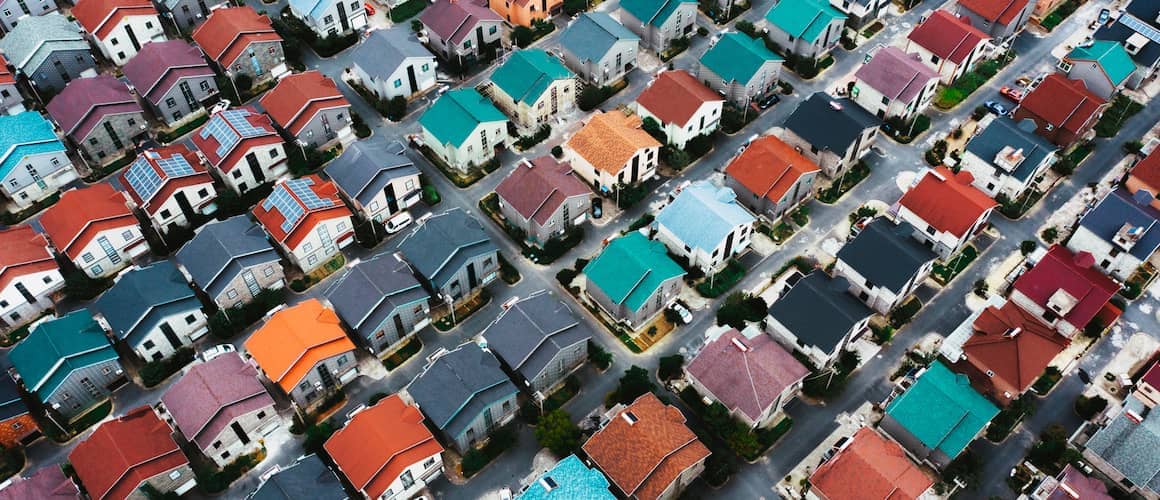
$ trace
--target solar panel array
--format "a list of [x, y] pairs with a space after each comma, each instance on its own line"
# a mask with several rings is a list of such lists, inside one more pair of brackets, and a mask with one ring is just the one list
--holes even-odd
[[145, 156], [137, 159], [127, 171], [125, 177], [131, 188], [144, 200], [150, 200], [162, 186], [163, 180], [149, 161], [149, 157], [155, 159], [158, 165], [167, 178], [174, 178], [187, 176], [195, 174], [194, 169], [182, 155], [176, 154], [168, 158], [163, 158], [155, 152], [149, 150]]
[[1160, 30], [1137, 18], [1130, 14], [1125, 13], [1120, 17], [1119, 22], [1156, 43], [1160, 43]]
[[282, 231], [287, 233], [291, 231], [305, 215], [306, 211], [330, 207], [334, 205], [333, 200], [320, 198], [309, 188], [314, 183], [312, 179], [305, 178], [288, 180], [276, 188], [270, 196], [262, 202], [262, 208], [266, 210], [277, 209], [284, 219], [280, 227]]
[[219, 144], [216, 150], [217, 156], [222, 157], [229, 153], [238, 143], [243, 138], [255, 137], [268, 134], [267, 130], [253, 126], [246, 118], [252, 114], [247, 110], [238, 109], [224, 111], [213, 117], [201, 131], [199, 135], [203, 140], [212, 136]]

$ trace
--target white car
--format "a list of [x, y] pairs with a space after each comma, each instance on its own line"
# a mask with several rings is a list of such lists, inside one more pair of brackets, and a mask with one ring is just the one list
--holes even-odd
[[410, 225], [413, 221], [413, 219], [409, 212], [403, 212], [387, 220], [384, 226], [388, 233], [393, 234], [398, 232]]
[[229, 353], [236, 352], [236, 348], [230, 344], [223, 344], [211, 347], [210, 347], [203, 351], [199, 355], [199, 359], [204, 362], [207, 362], [220, 356]]
[[677, 313], [680, 317], [682, 324], [688, 325], [693, 321], [693, 317], [690, 311], [684, 306], [679, 303], [673, 303], [669, 308]]

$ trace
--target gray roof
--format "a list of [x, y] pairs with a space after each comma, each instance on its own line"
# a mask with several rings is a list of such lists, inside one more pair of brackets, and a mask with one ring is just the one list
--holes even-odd
[[580, 323], [567, 305], [546, 291], [539, 291], [517, 302], [498, 316], [480, 335], [486, 339], [488, 347], [513, 370], [519, 372], [527, 381], [531, 381], [543, 371], [560, 351], [581, 342], [587, 342], [593, 335], [592, 331], [586, 324]]
[[93, 305], [102, 314], [116, 338], [125, 340], [131, 345], [135, 345], [142, 340], [143, 336], [151, 331], [160, 320], [170, 315], [200, 310], [201, 304], [175, 265], [170, 260], [163, 260], [146, 267], [130, 270], [119, 277], [114, 285], [97, 299]]
[[361, 336], [369, 338], [399, 307], [427, 300], [430, 296], [414, 276], [408, 265], [393, 254], [386, 254], [356, 264], [337, 282], [327, 290], [326, 296], [340, 318]]
[[307, 498], [317, 500], [343, 500], [348, 497], [337, 475], [314, 453], [300, 458], [267, 478], [252, 492], [248, 495], [247, 500], [289, 500]]
[[830, 150], [840, 155], [848, 151], [850, 147], [866, 129], [880, 126], [882, 122], [877, 118], [852, 101], [846, 98], [834, 98], [823, 92], [818, 92], [801, 102], [784, 123], [784, 128], [793, 132], [819, 150]]
[[[325, 169], [327, 176], [349, 197], [357, 200], [365, 206], [394, 179], [409, 176], [419, 175], [420, 171], [405, 155], [389, 152], [386, 142], [357, 141], [346, 149], [341, 156], [330, 163]], [[400, 196], [406, 193], [395, 193]]]
[[1123, 248], [1114, 241], [1117, 234], [1126, 224], [1143, 229], [1143, 233], [1127, 252], [1141, 260], [1147, 260], [1160, 246], [1160, 212], [1150, 206], [1151, 198], [1137, 202], [1131, 193], [1122, 187], [1107, 194], [1104, 199], [1081, 218], [1080, 225], [1115, 247]]
[[820, 270], [816, 270], [800, 280], [787, 292], [769, 307], [768, 313], [799, 339], [803, 344], [815, 346], [824, 352], [832, 353], [846, 335], [859, 322], [874, 314], [869, 308], [848, 293], [848, 281], [843, 278], [832, 278]]
[[621, 40], [627, 40], [640, 41], [639, 36], [629, 30], [605, 12], [590, 12], [579, 15], [559, 36], [559, 43], [564, 49], [573, 54], [582, 62], [593, 61], [599, 61], [612, 47], [615, 43]]
[[474, 343], [469, 342], [435, 359], [411, 382], [406, 391], [427, 417], [437, 428], [454, 437], [463, 433], [471, 422], [486, 408], [515, 394], [519, 391], [502, 370], [498, 361], [493, 355]]
[[[1097, 432], [1086, 444], [1086, 448], [1099, 456], [1137, 486], [1149, 489], [1154, 493], [1160, 493], [1160, 454], [1155, 451], [1160, 448], [1160, 410], [1146, 408], [1136, 397], [1129, 397], [1124, 399], [1124, 410], [1120, 413], [1105, 427]], [[1129, 411], [1142, 418], [1142, 422], [1137, 423], [1125, 413]]]
[[51, 52], [57, 50], [89, 50], [89, 46], [83, 37], [81, 27], [75, 22], [69, 20], [59, 12], [53, 12], [40, 16], [28, 16], [21, 19], [17, 26], [0, 40], [0, 48], [10, 63], [27, 74], [39, 68]]
[[912, 237], [914, 228], [906, 222], [896, 225], [885, 218], [879, 216], [866, 226], [856, 238], [842, 247], [837, 254], [837, 259], [844, 262], [874, 285], [884, 286], [895, 293], [899, 293], [924, 265], [936, 259], [937, 255]]
[[434, 56], [418, 41], [409, 28], [405, 27], [397, 27], [392, 29], [384, 29], [372, 30], [369, 36], [358, 45], [350, 55], [352, 63], [374, 78], [387, 78], [409, 57], [424, 57], [434, 60]]
[[[1123, 43], [1137, 32], [1120, 21], [1127, 20], [1129, 15], [1154, 30], [1160, 30], [1160, 24], [1156, 21], [1160, 13], [1160, 3], [1153, 0], [1134, 0], [1125, 7], [1123, 13], [1115, 21], [1100, 28], [1094, 33], [1093, 38], [1097, 40], [1117, 41]], [[1145, 67], [1150, 67], [1160, 61], [1160, 40], [1152, 39], [1135, 54], [1129, 54], [1136, 63]]]
[[244, 215], [238, 215], [225, 220], [212, 222], [202, 227], [192, 240], [185, 244], [175, 256], [175, 260], [189, 273], [192, 281], [213, 298], [219, 295], [235, 276], [246, 268], [280, 260], [279, 256], [266, 238], [264, 230]]
[[429, 280], [436, 288], [440, 288], [464, 266], [468, 260], [482, 255], [499, 252], [497, 246], [492, 242], [476, 219], [460, 209], [456, 208], [434, 216], [420, 224], [400, 241], [398, 248], [417, 271]]
[[982, 160], [993, 165], [996, 157], [1004, 147], [1009, 146], [1022, 151], [1024, 159], [1010, 175], [1022, 181], [1027, 180], [1044, 160], [1059, 148], [1035, 133], [1035, 122], [1029, 119], [1023, 121], [1028, 125], [1016, 122], [1007, 117], [1000, 117], [995, 119], [980, 133], [971, 138], [966, 147], [966, 151], [973, 154]]

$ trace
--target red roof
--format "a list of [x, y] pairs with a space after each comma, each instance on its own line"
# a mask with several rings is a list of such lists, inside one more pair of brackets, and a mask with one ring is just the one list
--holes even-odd
[[920, 182], [903, 195], [899, 203], [935, 229], [960, 236], [964, 235], [977, 221], [986, 216], [989, 210], [997, 205], [990, 197], [971, 185], [974, 176], [964, 170], [956, 174], [944, 166], [940, 166], [926, 172]]
[[1079, 328], [1083, 328], [1092, 320], [1119, 289], [1118, 284], [1094, 267], [1094, 257], [1088, 252], [1073, 253], [1063, 245], [1055, 245], [1034, 267], [1021, 275], [1014, 284], [1014, 288], [1035, 303], [1046, 308], [1049, 300], [1056, 292], [1064, 291], [1078, 302], [1067, 314], [1063, 315], [1064, 320]]
[[566, 162], [560, 163], [552, 156], [544, 156], [525, 162], [521, 161], [508, 176], [494, 189], [498, 196], [511, 207], [526, 218], [543, 225], [565, 201], [573, 197], [590, 195], [591, 191], [583, 181], [576, 177], [570, 165]]
[[385, 398], [375, 405], [355, 414], [345, 427], [335, 433], [323, 446], [354, 487], [371, 498], [379, 498], [405, 469], [443, 451], [442, 447], [423, 423], [424, 417], [417, 407], [408, 405], [396, 394]]
[[120, 499], [126, 498], [136, 490], [141, 483], [150, 478], [188, 464], [188, 461], [172, 438], [169, 426], [159, 418], [149, 406], [143, 406], [130, 411], [122, 417], [102, 423], [88, 438], [78, 444], [69, 455], [69, 461], [89, 494], [96, 499], [111, 498]]
[[8, 68], [8, 62], [6, 58], [2, 55], [0, 55], [0, 85], [5, 84], [14, 84], [16, 81], [10, 70]]
[[1154, 388], [1160, 389], [1160, 361], [1158, 361], [1152, 365], [1152, 366], [1141, 379], [1141, 381], [1150, 385]]
[[150, 1], [146, 0], [79, 0], [71, 10], [71, 13], [84, 28], [99, 39], [104, 40], [123, 18], [131, 16], [157, 16], [158, 12]]
[[978, 44], [990, 38], [987, 34], [972, 26], [968, 20], [959, 18], [944, 10], [936, 10], [923, 22], [915, 27], [908, 36], [909, 39], [941, 58], [950, 60], [957, 64], [963, 63]]
[[314, 70], [287, 76], [278, 82], [276, 86], [265, 94], [260, 100], [260, 104], [273, 120], [293, 135], [298, 135], [317, 113], [326, 109], [341, 107], [349, 108], [350, 104], [332, 79]]
[[753, 193], [777, 202], [795, 185], [802, 176], [820, 170], [818, 166], [803, 156], [792, 147], [776, 136], [765, 136], [751, 142], [740, 155], [733, 159], [726, 168], [725, 173]]
[[[253, 213], [259, 222], [274, 239], [284, 244], [290, 249], [294, 249], [320, 223], [331, 219], [343, 217], [350, 218], [352, 214], [339, 197], [336, 186], [332, 182], [323, 180], [317, 173], [299, 179], [281, 180], [276, 184], [273, 192], [253, 209]], [[285, 192], [291, 202], [299, 206], [303, 214], [290, 222], [288, 230], [282, 228], [287, 219], [277, 206], [270, 206], [269, 210], [265, 209], [266, 201], [276, 196], [281, 196], [279, 192]], [[299, 185], [306, 181], [312, 183], [305, 188], [313, 192], [319, 199], [332, 201], [329, 206], [309, 209], [304, 201], [291, 185]]]
[[204, 23], [193, 31], [192, 38], [210, 58], [225, 67], [230, 67], [251, 43], [267, 41], [283, 41], [273, 28], [271, 20], [267, 16], [258, 14], [251, 6], [214, 9]]
[[1052, 73], [1021, 101], [1019, 107], [1056, 127], [1075, 133], [1081, 132], [1106, 102], [1086, 88], [1082, 80], [1071, 80], [1059, 73]]
[[1160, 148], [1154, 148], [1151, 153], [1137, 163], [1131, 170], [1130, 174], [1148, 187], [1154, 195], [1159, 194], [1160, 186]]
[[973, 324], [974, 333], [964, 344], [962, 349], [966, 362], [974, 367], [976, 372], [986, 376], [977, 378], [997, 401], [1004, 402], [1016, 398], [1030, 387], [1053, 359], [1069, 345], [1069, 341], [1041, 322], [1038, 317], [1027, 312], [1012, 302], [1007, 302], [1000, 309], [990, 305], [976, 319]]
[[810, 477], [811, 492], [826, 500], [905, 500], [916, 499], [933, 485], [934, 481], [909, 459], [903, 450], [897, 443], [882, 436], [871, 427], [862, 427], [852, 438], [848, 445], [826, 462], [818, 466]]
[[269, 117], [249, 105], [233, 109], [245, 115], [243, 119], [249, 124], [251, 128], [259, 130], [260, 134], [249, 137], [243, 137], [221, 155], [218, 154], [219, 142], [215, 135], [209, 134], [203, 138], [201, 132], [209, 129], [217, 121], [223, 121], [222, 126], [233, 131], [236, 135], [238, 130], [235, 126], [225, 119], [221, 112], [214, 114], [206, 124], [190, 137], [194, 145], [210, 163], [219, 169], [223, 173], [229, 173], [234, 167], [252, 148], [269, 145], [283, 143], [282, 139], [274, 129]]
[[991, 22], [996, 22], [1002, 25], [1009, 25], [1027, 5], [1029, 0], [958, 0], [958, 5], [984, 18]]
[[49, 208], [41, 215], [39, 222], [45, 233], [58, 250], [75, 260], [83, 249], [99, 232], [110, 229], [137, 225], [137, 220], [129, 208], [124, 194], [116, 190], [109, 183], [101, 183], [84, 188], [70, 190], [63, 193], [57, 203]]
[[[122, 172], [119, 176], [121, 183], [132, 200], [149, 214], [154, 215], [172, 195], [182, 188], [213, 182], [212, 178], [198, 156], [184, 144], [176, 144], [148, 150], [138, 156], [137, 162], [142, 162], [156, 174], [162, 184], [152, 193], [139, 193], [129, 181], [127, 177], [137, 164], [136, 162]], [[171, 176], [160, 166], [159, 161], [182, 156], [194, 171], [185, 175]]]
[[723, 102], [723, 98], [700, 82], [688, 72], [681, 70], [661, 72], [652, 83], [637, 97], [637, 103], [665, 124], [673, 123], [684, 127], [705, 102]]
[[47, 241], [45, 237], [35, 232], [32, 227], [25, 225], [19, 225], [0, 231], [0, 290], [4, 290], [13, 279], [29, 274], [42, 272], [59, 268], [47, 246]]

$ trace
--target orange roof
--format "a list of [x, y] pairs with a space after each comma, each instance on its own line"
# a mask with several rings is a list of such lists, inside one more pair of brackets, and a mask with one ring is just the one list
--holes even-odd
[[793, 187], [802, 176], [820, 170], [818, 166], [797, 152], [794, 148], [775, 136], [764, 136], [754, 141], [726, 167], [725, 173], [734, 178], [751, 192], [777, 202]]
[[1143, 159], [1138, 162], [1131, 170], [1130, 174], [1148, 187], [1155, 197], [1160, 189], [1160, 148], [1154, 148], [1152, 152]]
[[642, 129], [642, 122], [639, 116], [626, 114], [619, 111], [595, 113], [588, 122], [567, 141], [567, 146], [594, 167], [613, 175], [617, 175], [635, 154], [643, 148], [659, 148], [660, 144], [655, 139]]
[[150, 1], [146, 0], [79, 0], [71, 10], [71, 13], [84, 28], [99, 39], [104, 40], [123, 18], [130, 16], [157, 16], [158, 12]]
[[345, 426], [334, 434], [323, 446], [352, 484], [369, 498], [379, 498], [406, 468], [443, 451], [442, 447], [423, 423], [424, 417], [417, 407], [408, 405], [396, 394], [385, 398], [375, 405], [355, 414]]
[[35, 232], [32, 227], [25, 225], [19, 225], [0, 231], [0, 290], [6, 288], [11, 281], [17, 277], [58, 268], [52, 254], [47, 247], [47, 241], [45, 237]]
[[899, 203], [934, 228], [960, 236], [965, 234], [978, 220], [986, 215], [988, 210], [998, 205], [993, 200], [971, 185], [974, 176], [964, 170], [956, 174], [943, 165], [926, 172], [918, 184], [913, 187], [902, 196]]
[[320, 110], [338, 107], [350, 107], [350, 104], [337, 87], [335, 81], [316, 70], [285, 76], [279, 83], [259, 100], [260, 104], [273, 119], [291, 134], [298, 135], [301, 131]]
[[958, 0], [958, 5], [968, 10], [977, 14], [991, 22], [998, 22], [999, 24], [1008, 25], [1027, 5], [1029, 0]]
[[208, 56], [223, 66], [231, 66], [237, 57], [241, 55], [250, 43], [266, 41], [282, 41], [281, 37], [274, 31], [271, 20], [266, 15], [260, 15], [251, 7], [245, 6], [214, 10], [202, 25], [193, 31], [192, 37]]
[[[297, 216], [297, 220], [288, 221], [286, 215], [279, 210], [278, 205], [271, 205], [269, 211], [264, 207], [265, 203], [260, 203], [253, 208], [253, 213], [259, 222], [275, 240], [284, 244], [291, 249], [295, 249], [308, 235], [312, 233], [319, 223], [332, 219], [353, 216], [339, 196], [337, 188], [332, 182], [322, 180], [318, 174], [312, 174], [298, 179], [280, 180], [267, 200], [271, 199], [281, 191], [285, 191], [291, 201], [299, 207], [299, 211], [290, 215]], [[330, 200], [330, 205], [310, 208], [295, 189], [308, 189], [320, 200]], [[283, 223], [290, 223], [289, 231], [284, 229]], [[308, 197], [309, 193], [301, 192]], [[303, 186], [308, 181], [309, 185]], [[342, 235], [331, 235], [337, 237]]]
[[964, 344], [962, 349], [966, 359], [984, 377], [977, 377], [999, 402], [1004, 402], [1014, 398], [1028, 389], [1044, 371], [1050, 362], [1069, 345], [1069, 341], [1041, 322], [1038, 318], [1011, 302], [1007, 302], [1000, 309], [990, 305], [977, 317], [973, 324], [974, 333]]
[[1020, 102], [1019, 109], [1030, 113], [1058, 128], [1062, 128], [1073, 133], [1080, 133], [1107, 102], [1087, 89], [1082, 80], [1071, 80], [1059, 73], [1052, 73]]
[[688, 72], [681, 70], [661, 72], [650, 86], [638, 96], [637, 103], [659, 119], [665, 124], [674, 123], [684, 127], [705, 102], [722, 102], [723, 98], [700, 82]]
[[582, 447], [591, 460], [628, 496], [643, 500], [656, 500], [682, 472], [707, 458], [711, 453], [685, 424], [685, 418], [677, 408], [663, 404], [653, 393], [646, 393], [624, 409], [603, 428], [592, 436]]
[[10, 70], [8, 68], [8, 62], [4, 56], [0, 54], [0, 84], [14, 84], [16, 81]]
[[339, 325], [339, 319], [332, 309], [326, 308], [316, 299], [310, 299], [299, 304], [279, 311], [270, 317], [245, 343], [246, 350], [268, 377], [289, 393], [314, 366], [327, 359], [354, 350], [355, 346], [347, 337]]
[[853, 437], [848, 445], [828, 461], [819, 466], [810, 477], [811, 491], [821, 498], [827, 500], [875, 500], [879, 499], [900, 500], [915, 499], [932, 486], [934, 481], [909, 459], [898, 444], [884, 437], [870, 427], [863, 427]]
[[101, 183], [84, 188], [72, 189], [63, 193], [57, 203], [49, 208], [41, 215], [39, 222], [45, 233], [58, 249], [72, 259], [77, 258], [81, 250], [101, 231], [121, 227], [136, 226], [138, 221], [127, 206], [127, 200], [124, 194], [116, 190], [109, 183]]

